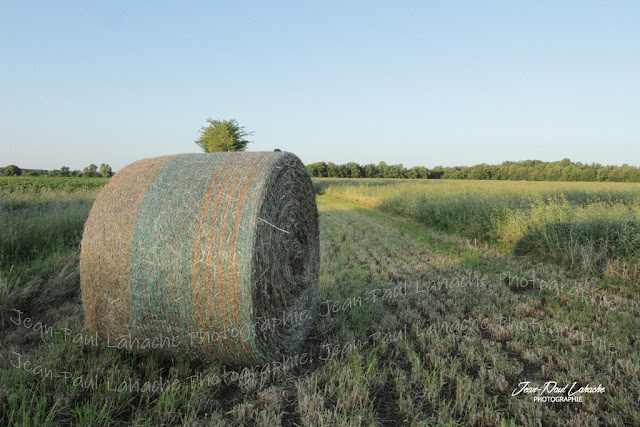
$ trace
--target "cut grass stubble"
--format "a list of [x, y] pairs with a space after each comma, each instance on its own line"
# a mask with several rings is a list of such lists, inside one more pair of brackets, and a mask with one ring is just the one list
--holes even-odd
[[[304, 362], [290, 363], [270, 371], [261, 366], [244, 372], [218, 364], [194, 364], [180, 359], [168, 360], [151, 355], [134, 355], [94, 340], [82, 327], [82, 310], [77, 298], [48, 298], [48, 288], [63, 290], [77, 281], [73, 246], [45, 246], [40, 256], [23, 263], [23, 277], [42, 278], [26, 298], [15, 290], [12, 302], [22, 301], [20, 316], [9, 304], [0, 334], [0, 424], [62, 424], [305, 425], [536, 425], [639, 424], [638, 396], [640, 306], [636, 294], [606, 287], [602, 278], [524, 256], [513, 256], [497, 246], [439, 231], [418, 222], [363, 207], [329, 195], [319, 197], [322, 257], [317, 314], [309, 340], [303, 350]], [[521, 381], [532, 381], [536, 384], [549, 381], [603, 384], [604, 394], [586, 395], [583, 404], [535, 404], [530, 396], [510, 396]], [[580, 280], [584, 294], [565, 289], [541, 288], [540, 283], [571, 283]], [[426, 292], [405, 294], [394, 290], [406, 283], [428, 286]], [[457, 282], [487, 276], [486, 286], [448, 286]], [[459, 224], [471, 224], [483, 211], [461, 213]], [[613, 311], [601, 299], [584, 297], [596, 294], [616, 303]], [[30, 316], [29, 327], [15, 321]], [[71, 374], [67, 381], [51, 375]], [[604, 204], [600, 211], [604, 219], [608, 209]], [[573, 332], [590, 339], [573, 339]], [[34, 330], [39, 321], [47, 328]], [[631, 195], [623, 205], [632, 207]], [[396, 212], [407, 217], [408, 212], [401, 209]], [[467, 325], [452, 329], [443, 325]], [[577, 209], [588, 204], [572, 203]], [[167, 386], [178, 380], [180, 387]], [[156, 388], [139, 391], [146, 385]]]

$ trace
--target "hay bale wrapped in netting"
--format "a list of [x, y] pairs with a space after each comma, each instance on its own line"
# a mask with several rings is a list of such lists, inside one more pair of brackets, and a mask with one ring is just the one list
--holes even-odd
[[237, 365], [247, 365], [273, 360], [283, 353], [297, 350], [309, 330], [316, 293], [319, 267], [318, 214], [310, 175], [297, 157], [287, 152], [245, 152], [241, 153], [184, 154], [142, 160], [125, 167], [112, 178], [96, 199], [84, 228], [80, 265], [82, 298], [86, 325], [111, 346], [133, 349], [150, 349], [173, 355]]

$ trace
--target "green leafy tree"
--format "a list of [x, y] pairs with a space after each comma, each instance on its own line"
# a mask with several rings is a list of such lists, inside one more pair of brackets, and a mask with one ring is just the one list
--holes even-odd
[[64, 177], [69, 177], [70, 175], [70, 168], [66, 166], [62, 166], [60, 170], [60, 175]]
[[429, 170], [428, 177], [430, 179], [441, 179], [445, 172], [443, 167], [441, 166], [435, 166], [430, 172]]
[[364, 177], [369, 178], [374, 178], [378, 177], [378, 170], [375, 164], [366, 164], [363, 169]]
[[22, 173], [22, 169], [15, 165], [9, 165], [7, 166], [1, 170], [1, 174], [5, 176], [20, 176]]
[[420, 179], [424, 179], [428, 178], [429, 174], [429, 170], [425, 167], [420, 166], [416, 166], [406, 171], [406, 174], [407, 178]]
[[113, 175], [112, 168], [107, 164], [102, 163], [100, 166], [99, 172], [102, 177], [110, 177]]
[[228, 120], [214, 120], [210, 118], [207, 120], [208, 126], [201, 127], [200, 136], [195, 142], [202, 148], [205, 153], [232, 151], [244, 151], [246, 147], [251, 141], [245, 138], [253, 134], [253, 132], [249, 132], [234, 119]]
[[99, 176], [98, 172], [98, 168], [95, 164], [91, 164], [83, 170], [82, 175], [84, 177], [95, 177]]
[[326, 168], [327, 173], [327, 177], [339, 177], [339, 170], [338, 166], [334, 163], [332, 162], [328, 162]]
[[397, 164], [395, 165], [387, 166], [385, 176], [385, 178], [405, 178], [405, 169], [402, 164]]
[[378, 173], [380, 178], [387, 178], [389, 166], [383, 161], [382, 161], [377, 164]]
[[307, 168], [312, 176], [315, 177], [326, 177], [327, 175], [327, 166], [325, 162], [318, 162], [307, 165]]
[[444, 167], [438, 166], [430, 170], [425, 167], [419, 166], [408, 169], [404, 168], [402, 164], [388, 165], [384, 162], [377, 164], [369, 164], [362, 166], [354, 162], [338, 165], [331, 163], [318, 162], [307, 166], [313, 176], [321, 176], [350, 178], [354, 177], [377, 178], [452, 179], [505, 180], [551, 181], [599, 181], [622, 182], [640, 182], [640, 168], [626, 164], [619, 166], [604, 166], [598, 163], [589, 164], [578, 162], [572, 162], [568, 159], [554, 162], [543, 162], [539, 160], [528, 160], [516, 162], [504, 162], [500, 165], [480, 164], [473, 166]]
[[361, 166], [354, 162], [350, 162], [345, 165], [348, 171], [348, 175], [346, 176], [353, 178], [359, 178], [363, 176], [363, 171]]
[[490, 165], [486, 164], [481, 164], [473, 167], [468, 176], [469, 179], [478, 180], [487, 180], [492, 179], [493, 173], [493, 169]]

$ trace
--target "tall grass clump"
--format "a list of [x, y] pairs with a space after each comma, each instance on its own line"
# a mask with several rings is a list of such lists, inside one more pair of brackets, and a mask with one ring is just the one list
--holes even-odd
[[495, 244], [518, 255], [534, 255], [564, 263], [570, 268], [596, 274], [628, 271], [640, 258], [640, 185], [635, 183], [528, 182], [436, 180], [332, 180], [326, 179], [315, 181], [324, 194], [362, 204], [396, 215], [406, 216], [438, 229]]
[[[443, 197], [435, 198], [424, 195], [417, 196], [412, 203], [404, 202], [409, 208], [400, 213], [407, 214], [424, 223], [449, 232], [461, 233], [471, 238], [495, 242], [494, 225], [502, 222], [513, 208], [523, 202], [519, 198], [509, 199], [494, 196], [484, 197], [473, 193], [463, 197]], [[393, 200], [380, 203], [382, 209], [389, 212], [394, 212]]]
[[81, 190], [72, 192], [33, 188], [29, 191], [17, 192], [0, 191], [0, 313], [17, 309], [27, 312], [34, 312], [53, 303], [66, 300], [79, 294], [78, 256], [82, 230], [92, 204], [99, 190]]
[[14, 309], [29, 313], [33, 313], [45, 310], [55, 304], [61, 303], [75, 297], [79, 297], [80, 281], [78, 266], [79, 260], [77, 251], [50, 257], [43, 261], [37, 261], [19, 273], [11, 270], [6, 274], [0, 273], [0, 319], [4, 317], [3, 313], [11, 313]]
[[518, 255], [534, 254], [550, 258], [566, 264], [570, 268], [577, 268], [589, 273], [599, 274], [606, 270], [610, 262], [618, 259], [636, 263], [640, 258], [640, 199], [630, 204], [619, 201], [601, 201], [596, 199], [591, 203], [580, 205], [573, 204], [565, 197], [559, 196], [547, 201], [537, 201], [532, 203], [530, 209], [514, 211], [505, 217], [503, 222], [496, 225], [497, 233], [505, 244], [513, 248], [513, 252]]
[[87, 190], [70, 193], [50, 190], [35, 193], [12, 193], [0, 192], [0, 270], [6, 270], [18, 268], [47, 257], [54, 253], [67, 252], [71, 249], [79, 246], [83, 226], [98, 190]]

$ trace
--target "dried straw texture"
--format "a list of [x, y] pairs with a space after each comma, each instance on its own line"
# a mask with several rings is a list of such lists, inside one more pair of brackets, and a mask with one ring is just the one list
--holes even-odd
[[80, 265], [82, 297], [86, 325], [111, 345], [137, 350], [149, 347], [167, 354], [235, 365], [249, 365], [275, 359], [281, 354], [298, 348], [308, 333], [316, 294], [319, 265], [318, 217], [313, 188], [308, 171], [296, 156], [287, 152], [187, 154], [142, 160], [128, 166], [114, 176], [96, 199], [84, 229]]

